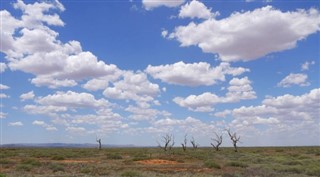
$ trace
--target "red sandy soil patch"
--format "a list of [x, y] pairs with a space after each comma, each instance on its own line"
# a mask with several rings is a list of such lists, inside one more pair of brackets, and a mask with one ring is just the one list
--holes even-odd
[[138, 161], [138, 163], [145, 164], [145, 165], [149, 165], [160, 164], [160, 165], [167, 164], [178, 164], [178, 162], [174, 161], [167, 160], [157, 159], [152, 159], [150, 160], [144, 160]]

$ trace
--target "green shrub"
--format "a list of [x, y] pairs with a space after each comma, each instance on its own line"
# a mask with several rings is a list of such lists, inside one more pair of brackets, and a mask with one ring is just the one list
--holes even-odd
[[230, 161], [232, 162], [228, 162], [227, 165], [228, 166], [239, 167], [244, 168], [248, 167], [248, 165], [244, 163], [235, 161]]
[[7, 159], [0, 159], [0, 164], [12, 164], [13, 162]]
[[21, 164], [24, 164], [34, 166], [41, 166], [41, 162], [35, 159], [23, 159], [21, 162]]
[[298, 161], [287, 161], [289, 162], [285, 162], [282, 164], [287, 165], [302, 165], [302, 162]]
[[220, 165], [214, 162], [214, 161], [209, 160], [205, 162], [204, 165], [209, 168], [212, 168], [221, 169]]
[[6, 175], [1, 173], [0, 172], [0, 177], [6, 177]]
[[64, 171], [64, 169], [63, 165], [55, 163], [53, 163], [49, 165], [49, 170], [50, 168], [53, 172]]
[[122, 156], [120, 154], [114, 153], [116, 154], [109, 154], [107, 155], [107, 159], [116, 159], [114, 160], [122, 159]]
[[120, 175], [123, 177], [137, 177], [141, 176], [138, 172], [134, 171], [127, 171], [123, 173]]
[[16, 167], [17, 170], [20, 171], [32, 171], [30, 170], [34, 167], [32, 165], [28, 164], [18, 164]]
[[50, 159], [53, 160], [64, 160], [66, 159], [62, 156], [54, 156]]

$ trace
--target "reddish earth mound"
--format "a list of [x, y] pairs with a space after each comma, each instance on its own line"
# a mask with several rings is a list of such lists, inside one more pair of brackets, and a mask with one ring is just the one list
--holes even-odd
[[176, 164], [179, 162], [167, 160], [157, 159], [153, 159], [149, 160], [142, 160], [137, 162], [143, 164], [147, 165], [162, 164]]

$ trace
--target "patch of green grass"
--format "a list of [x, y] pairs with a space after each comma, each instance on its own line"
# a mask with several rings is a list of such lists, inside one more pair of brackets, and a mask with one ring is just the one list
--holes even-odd
[[20, 171], [32, 171], [30, 170], [34, 167], [32, 165], [28, 164], [18, 164], [16, 167], [17, 170]]
[[294, 161], [287, 161], [282, 164], [287, 165], [291, 165], [289, 166], [294, 165], [303, 165], [302, 162], [293, 160]]
[[53, 172], [64, 171], [65, 171], [64, 166], [60, 164], [55, 163], [51, 163], [49, 166], [49, 170], [50, 168]]
[[150, 159], [148, 155], [142, 153], [139, 153], [135, 154], [132, 160], [135, 161], [145, 160]]
[[62, 156], [54, 156], [50, 159], [53, 160], [64, 160], [66, 159]]
[[12, 164], [13, 162], [7, 159], [0, 159], [0, 164], [4, 164], [2, 165], [7, 164]]
[[319, 166], [313, 165], [315, 166], [308, 167], [306, 170], [306, 174], [309, 175], [314, 176], [318, 176], [320, 173], [320, 166]]
[[35, 159], [23, 159], [21, 162], [21, 164], [24, 164], [34, 166], [41, 166], [41, 162]]
[[230, 162], [229, 162], [225, 165], [229, 166], [238, 167], [244, 168], [248, 167], [248, 165], [242, 162], [232, 161]]
[[116, 153], [111, 153], [113, 154], [108, 154], [107, 157], [107, 159], [114, 159], [115, 160], [122, 159], [122, 156], [120, 154]]
[[6, 177], [6, 175], [1, 173], [0, 172], [0, 177]]
[[204, 163], [204, 167], [205, 166], [209, 168], [212, 168], [221, 169], [221, 166], [215, 162], [210, 160], [208, 160]]
[[135, 171], [126, 171], [122, 173], [121, 176], [124, 177], [137, 177], [141, 176], [140, 173], [139, 173]]

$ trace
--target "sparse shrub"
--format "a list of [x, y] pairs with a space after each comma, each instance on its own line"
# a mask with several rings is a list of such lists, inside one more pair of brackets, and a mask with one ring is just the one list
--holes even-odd
[[64, 160], [66, 159], [62, 156], [54, 156], [50, 159], [53, 160]]
[[132, 160], [135, 161], [146, 160], [150, 158], [145, 154], [139, 153], [138, 153], [136, 154], [135, 154]]
[[28, 164], [18, 164], [16, 167], [17, 170], [20, 171], [32, 171], [30, 170], [34, 167], [32, 165]]
[[308, 167], [306, 170], [306, 174], [312, 176], [316, 176], [320, 174], [320, 166], [310, 166], [312, 167]]
[[116, 154], [109, 154], [107, 155], [107, 159], [113, 159], [117, 160], [118, 159], [122, 159], [122, 156], [120, 154], [114, 153]]
[[235, 161], [231, 161], [233, 162], [229, 162], [228, 161], [227, 166], [239, 167], [244, 168], [248, 167], [248, 165], [244, 163]]
[[138, 172], [134, 171], [127, 171], [123, 173], [120, 175], [123, 177], [137, 177], [141, 176]]
[[13, 162], [7, 159], [0, 159], [0, 164], [12, 164]]
[[35, 159], [24, 159], [20, 162], [23, 164], [34, 166], [41, 166], [41, 162]]
[[83, 173], [88, 174], [92, 172], [92, 169], [88, 167], [84, 167], [86, 168], [81, 168], [80, 173]]
[[214, 161], [209, 160], [205, 162], [204, 165], [209, 168], [212, 168], [221, 169], [220, 165], [214, 162]]
[[53, 172], [64, 171], [64, 169], [63, 165], [57, 164], [58, 163], [53, 163], [49, 165], [49, 170], [50, 168]]
[[302, 165], [302, 162], [298, 161], [288, 161], [283, 163], [285, 165]]

